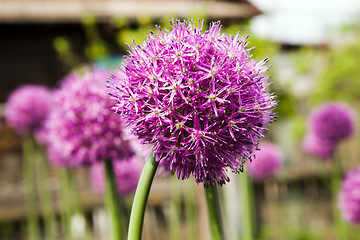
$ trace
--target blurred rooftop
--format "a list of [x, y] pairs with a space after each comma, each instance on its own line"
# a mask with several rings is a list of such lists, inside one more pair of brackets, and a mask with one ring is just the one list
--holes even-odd
[[246, 0], [234, 0], [230, 1], [222, 0], [207, 0], [180, 0], [176, 1], [166, 0], [136, 0], [132, 1], [128, 0], [36, 0], [32, 1], [26, 0], [0, 0], [0, 23], [51, 23], [78, 22], [82, 15], [90, 12], [95, 15], [100, 20], [106, 20], [115, 15], [129, 18], [147, 15], [154, 17], [161, 17], [171, 15], [179, 17], [186, 17], [195, 11], [203, 12], [214, 18], [246, 18], [261, 14], [260, 10]]

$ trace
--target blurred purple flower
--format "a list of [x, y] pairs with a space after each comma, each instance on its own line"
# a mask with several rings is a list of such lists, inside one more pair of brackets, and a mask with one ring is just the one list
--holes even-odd
[[360, 166], [355, 169], [347, 173], [345, 177], [342, 182], [342, 185], [339, 196], [339, 207], [342, 213], [344, 219], [349, 222], [356, 224], [360, 224]]
[[316, 137], [314, 134], [310, 133], [308, 134], [307, 134], [303, 140], [302, 145], [303, 150], [308, 154], [327, 160], [331, 158], [333, 156], [335, 149], [335, 144], [331, 141], [326, 140]]
[[19, 134], [23, 134], [27, 133], [31, 131], [35, 131], [43, 126], [43, 124], [49, 113], [51, 104], [50, 100], [52, 97], [51, 91], [47, 87], [38, 85], [25, 85], [18, 88], [10, 94], [6, 104], [5, 115], [6, 119], [10, 126], [14, 127]]
[[130, 145], [128, 140], [124, 138], [124, 125], [110, 108], [114, 104], [113, 100], [110, 100], [104, 83], [109, 73], [104, 70], [95, 70], [84, 69], [85, 73], [81, 77], [78, 73], [73, 73], [66, 77], [61, 84], [60, 88], [54, 92], [54, 107], [46, 123], [48, 150], [49, 160], [57, 165], [66, 166], [75, 166], [91, 164], [95, 162], [107, 159], [127, 159], [133, 155], [133, 150]]
[[229, 179], [226, 173], [227, 168], [235, 172], [242, 170], [244, 160], [251, 157], [251, 151], [258, 143], [266, 124], [274, 120], [273, 110], [276, 104], [273, 95], [267, 92], [268, 78], [264, 74], [269, 67], [265, 65], [268, 59], [259, 62], [252, 60], [247, 47], [246, 37], [221, 34], [221, 23], [212, 23], [208, 31], [202, 32], [203, 23], [199, 21], [198, 26], [191, 22], [172, 20], [172, 30], [161, 30], [158, 26], [158, 33], [151, 33], [143, 44], [130, 47], [130, 52], [121, 65], [118, 73], [111, 76], [108, 82], [111, 94], [118, 102], [112, 109], [122, 115], [132, 127], [132, 132], [146, 144], [154, 144], [154, 153], [157, 161], [167, 161], [170, 169], [177, 174], [178, 178], [185, 179], [194, 174], [197, 183], [202, 182], [206, 185], [224, 184]]
[[254, 151], [255, 159], [251, 162], [247, 163], [248, 170], [250, 175], [255, 179], [263, 179], [269, 177], [273, 175], [282, 167], [283, 163], [283, 154], [279, 147], [275, 144], [268, 142], [263, 142], [258, 145], [260, 150]]
[[[118, 191], [121, 196], [124, 197], [135, 192], [140, 176], [144, 161], [140, 161], [140, 160], [136, 158], [132, 158], [125, 161], [113, 161], [113, 165]], [[104, 187], [105, 177], [104, 164], [102, 163], [96, 163], [91, 166], [91, 176], [92, 184], [94, 188], [97, 192], [104, 193]]]
[[327, 102], [329, 103], [322, 104], [311, 113], [309, 121], [311, 131], [319, 138], [328, 141], [337, 142], [341, 140], [345, 139], [349, 137], [353, 134], [355, 126], [355, 114], [353, 110], [349, 106], [344, 103], [338, 102]]

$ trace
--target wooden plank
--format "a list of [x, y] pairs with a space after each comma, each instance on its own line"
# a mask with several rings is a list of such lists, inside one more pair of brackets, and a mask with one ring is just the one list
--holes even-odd
[[[9, 194], [7, 196], [0, 199], [0, 222], [7, 222], [23, 220], [26, 218], [26, 208], [24, 196], [25, 195], [17, 193]], [[103, 204], [103, 199], [100, 195], [95, 193], [91, 191], [84, 191], [80, 193], [80, 198], [82, 206], [84, 210], [89, 211], [94, 208]], [[59, 203], [57, 201], [61, 199], [56, 199], [55, 204], [57, 207], [57, 212], [61, 211], [61, 209], [58, 209]], [[40, 202], [38, 206], [38, 211], [41, 217], [41, 207]]]
[[[0, 222], [8, 222], [22, 220], [26, 218], [26, 211], [25, 198], [23, 186], [18, 184], [19, 185], [12, 185], [3, 190], [2, 194], [0, 194]], [[161, 205], [164, 201], [169, 199], [170, 187], [170, 181], [163, 179], [155, 180], [149, 198], [148, 205]], [[79, 196], [80, 201], [82, 206], [84, 210], [89, 211], [95, 208], [103, 205], [103, 198], [101, 194], [96, 193], [90, 189], [85, 189], [80, 191]], [[61, 197], [55, 189], [52, 193], [53, 197], [53, 202], [56, 207], [57, 212], [61, 211], [59, 201], [62, 201]], [[38, 202], [38, 211], [41, 216], [41, 206]]]

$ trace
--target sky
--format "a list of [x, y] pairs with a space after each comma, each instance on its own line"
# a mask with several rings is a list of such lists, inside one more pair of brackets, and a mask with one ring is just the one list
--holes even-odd
[[329, 41], [336, 33], [338, 28], [344, 24], [356, 21], [360, 22], [360, 0], [248, 0], [265, 13], [254, 18], [251, 24], [252, 31], [260, 37], [266, 38], [290, 44], [320, 44]]

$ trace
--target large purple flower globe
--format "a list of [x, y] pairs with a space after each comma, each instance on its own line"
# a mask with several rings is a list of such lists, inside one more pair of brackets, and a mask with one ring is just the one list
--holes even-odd
[[343, 103], [339, 102], [327, 102], [329, 103], [322, 104], [311, 113], [309, 122], [311, 130], [318, 138], [323, 139], [327, 141], [337, 142], [341, 140], [345, 139], [349, 137], [353, 134], [355, 126], [355, 114], [353, 110], [347, 105]]
[[125, 133], [124, 124], [119, 119], [117, 115], [110, 109], [115, 102], [108, 97], [107, 89], [104, 82], [109, 73], [104, 70], [95, 69], [93, 70], [85, 69], [83, 75], [75, 73], [70, 74], [62, 81], [59, 89], [54, 92], [54, 107], [46, 123], [46, 128], [48, 132], [47, 140], [49, 160], [57, 165], [66, 166], [75, 166], [91, 164], [95, 162], [107, 159], [127, 159], [133, 155], [133, 150], [129, 144], [129, 140], [124, 138]]
[[267, 91], [268, 77], [264, 75], [269, 66], [265, 66], [267, 59], [259, 62], [252, 60], [247, 47], [246, 37], [221, 34], [221, 23], [213, 23], [207, 31], [202, 30], [203, 25], [199, 20], [198, 27], [192, 22], [171, 21], [172, 29], [162, 31], [159, 27], [157, 34], [151, 33], [143, 44], [130, 47], [130, 53], [121, 64], [118, 73], [111, 75], [109, 82], [110, 94], [118, 101], [113, 109], [124, 117], [131, 126], [133, 133], [145, 143], [154, 145], [154, 153], [157, 161], [168, 161], [171, 171], [175, 172], [179, 178], [184, 179], [194, 174], [197, 183], [202, 182], [206, 185], [224, 184], [228, 180], [227, 169], [237, 172], [242, 169], [244, 161], [251, 157], [251, 151], [263, 135], [264, 125], [274, 119], [272, 112], [276, 103], [272, 94]]
[[10, 126], [14, 127], [19, 134], [23, 134], [27, 133], [31, 131], [35, 131], [42, 127], [44, 122], [48, 115], [50, 110], [51, 104], [50, 100], [52, 97], [51, 91], [47, 87], [38, 85], [25, 85], [18, 88], [11, 93], [7, 101], [5, 111], [5, 115], [6, 119]]
[[302, 145], [303, 150], [308, 154], [318, 157], [324, 160], [328, 160], [333, 156], [335, 149], [335, 143], [331, 141], [320, 138], [316, 136], [312, 133], [308, 133], [303, 140]]
[[259, 150], [254, 152], [255, 160], [251, 162], [247, 163], [247, 168], [252, 178], [257, 179], [263, 179], [271, 176], [275, 174], [282, 167], [283, 163], [283, 154], [278, 145], [268, 142], [263, 142], [259, 144]]
[[[117, 186], [118, 192], [120, 196], [124, 197], [135, 192], [140, 176], [144, 161], [133, 157], [128, 160], [124, 161], [113, 161], [113, 167]], [[96, 163], [91, 166], [91, 176], [92, 184], [94, 188], [97, 192], [104, 193], [105, 177], [104, 164], [100, 163]]]
[[339, 196], [339, 207], [342, 213], [344, 219], [349, 222], [356, 224], [360, 224], [360, 166], [355, 169], [347, 173], [343, 180]]

